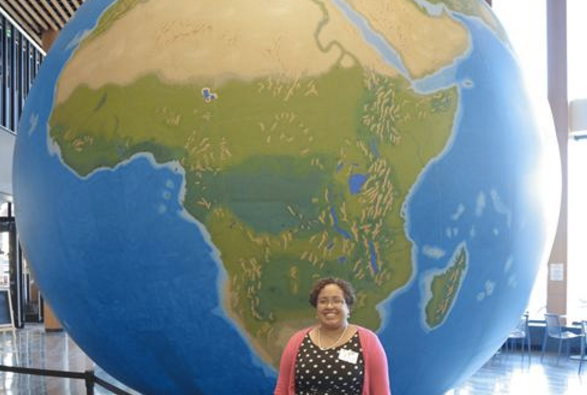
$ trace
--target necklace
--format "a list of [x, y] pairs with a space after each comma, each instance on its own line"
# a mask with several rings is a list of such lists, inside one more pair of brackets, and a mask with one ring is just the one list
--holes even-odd
[[318, 347], [323, 351], [328, 350], [333, 348], [342, 340], [346, 333], [349, 325], [347, 325], [344, 330], [340, 336], [333, 344], [328, 347], [322, 347], [321, 336], [321, 328], [318, 329]]

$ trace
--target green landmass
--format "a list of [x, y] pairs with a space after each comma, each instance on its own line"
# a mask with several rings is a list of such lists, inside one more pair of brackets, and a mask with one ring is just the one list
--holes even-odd
[[465, 247], [461, 246], [452, 261], [448, 266], [445, 271], [433, 277], [430, 288], [432, 295], [425, 308], [426, 318], [426, 322], [430, 328], [435, 328], [442, 324], [446, 318], [449, 311], [453, 304], [466, 272], [467, 264], [467, 255]]
[[[408, 281], [412, 272], [411, 245], [405, 234], [405, 225], [401, 210], [407, 194], [426, 164], [443, 150], [450, 136], [458, 101], [456, 87], [425, 96], [414, 93], [405, 80], [374, 75], [358, 68], [336, 68], [326, 75], [295, 82], [283, 82], [268, 77], [254, 82], [231, 81], [217, 90], [218, 99], [210, 102], [204, 100], [201, 90], [209, 85], [174, 85], [163, 82], [155, 76], [146, 76], [127, 86], [107, 85], [95, 91], [81, 86], [63, 103], [55, 108], [50, 120], [51, 137], [58, 143], [64, 162], [82, 176], [99, 168], [112, 167], [139, 152], [150, 152], [159, 164], [177, 159], [186, 171], [185, 209], [208, 229], [229, 276], [228, 308], [275, 364], [283, 348], [276, 338], [280, 328], [299, 322], [300, 317], [307, 317], [307, 295], [315, 278], [330, 275], [351, 279], [358, 291], [359, 299], [353, 315], [354, 321], [375, 329], [381, 324], [376, 305]], [[352, 195], [347, 181], [352, 174], [365, 174], [367, 178], [359, 193]], [[373, 252], [377, 262], [370, 261]]]

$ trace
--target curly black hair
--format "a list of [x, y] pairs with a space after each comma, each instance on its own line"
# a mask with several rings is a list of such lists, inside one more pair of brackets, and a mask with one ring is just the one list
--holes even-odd
[[316, 308], [318, 296], [324, 287], [330, 284], [334, 284], [340, 287], [343, 292], [346, 305], [351, 309], [356, 300], [356, 294], [354, 289], [350, 283], [342, 279], [334, 277], [326, 277], [318, 280], [314, 285], [310, 293], [309, 301], [312, 306]]

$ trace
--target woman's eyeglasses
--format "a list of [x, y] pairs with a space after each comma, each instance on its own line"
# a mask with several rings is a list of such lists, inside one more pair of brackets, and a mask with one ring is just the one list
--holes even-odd
[[326, 306], [330, 304], [334, 305], [335, 306], [339, 306], [345, 304], [345, 300], [341, 298], [335, 298], [329, 299], [323, 298], [325, 299], [318, 299], [317, 303], [321, 306]]

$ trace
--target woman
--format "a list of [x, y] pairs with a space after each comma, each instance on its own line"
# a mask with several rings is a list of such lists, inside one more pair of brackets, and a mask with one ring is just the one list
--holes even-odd
[[349, 323], [350, 311], [356, 299], [355, 292], [349, 283], [341, 279], [329, 277], [320, 280], [316, 283], [310, 295], [310, 304], [317, 309], [318, 325], [300, 331], [294, 334], [287, 344], [282, 356], [275, 395], [391, 395], [389, 384], [387, 358], [379, 340], [373, 332], [360, 326]]

